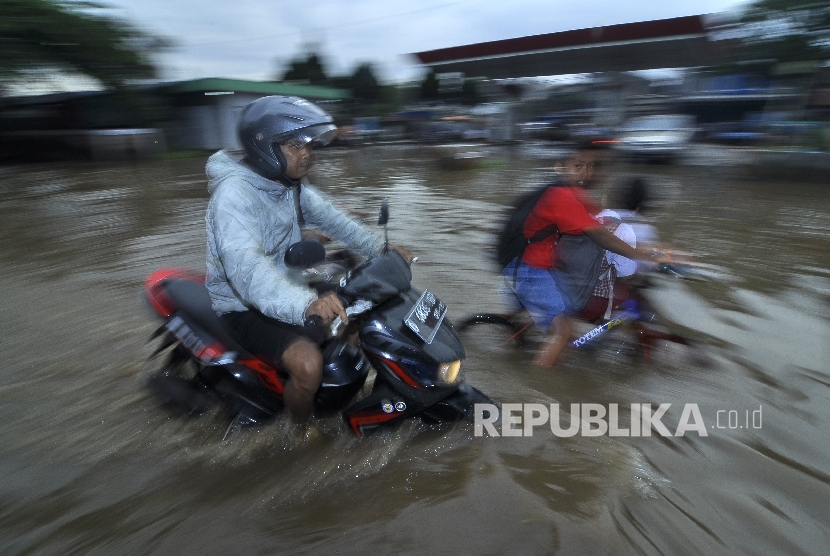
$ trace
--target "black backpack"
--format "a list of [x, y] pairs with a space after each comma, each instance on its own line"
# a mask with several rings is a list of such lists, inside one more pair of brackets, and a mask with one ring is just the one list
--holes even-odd
[[592, 294], [600, 275], [601, 265], [605, 250], [588, 237], [583, 235], [559, 234], [556, 225], [550, 225], [538, 231], [530, 238], [524, 237], [523, 230], [525, 221], [549, 187], [555, 187], [559, 184], [549, 184], [520, 196], [514, 201], [512, 213], [503, 226], [498, 238], [496, 257], [498, 263], [503, 270], [513, 259], [522, 257], [527, 246], [558, 233], [556, 255], [551, 272], [569, 309], [573, 311], [582, 311]]
[[548, 188], [558, 186], [555, 184], [548, 184], [533, 191], [524, 194], [515, 199], [512, 205], [512, 211], [499, 233], [496, 252], [496, 261], [503, 270], [513, 259], [522, 257], [527, 245], [543, 240], [557, 233], [557, 227], [553, 225], [546, 227], [539, 231], [530, 238], [526, 238], [523, 233], [524, 223]]

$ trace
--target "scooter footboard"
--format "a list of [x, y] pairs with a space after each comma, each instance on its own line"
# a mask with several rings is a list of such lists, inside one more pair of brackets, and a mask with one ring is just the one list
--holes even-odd
[[420, 408], [416, 408], [411, 402], [407, 402], [400, 394], [387, 385], [376, 381], [371, 394], [355, 403], [343, 412], [344, 420], [358, 437], [362, 437], [381, 426], [410, 417], [417, 413]]
[[388, 385], [381, 383], [376, 384], [371, 394], [353, 405], [344, 411], [344, 418], [357, 436], [362, 437], [381, 426], [417, 415], [429, 423], [449, 422], [473, 418], [475, 404], [495, 404], [490, 398], [478, 390], [465, 383], [452, 393], [425, 408], [405, 399]]

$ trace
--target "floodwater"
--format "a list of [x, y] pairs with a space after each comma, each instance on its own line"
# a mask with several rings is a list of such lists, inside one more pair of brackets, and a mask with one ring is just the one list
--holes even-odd
[[[664, 242], [696, 255], [706, 281], [659, 280], [648, 292], [664, 321], [698, 341], [695, 352], [666, 348], [649, 363], [607, 347], [588, 353], [569, 353], [553, 371], [530, 367], [531, 348], [510, 351], [467, 336], [466, 379], [501, 403], [561, 405], [566, 428], [570, 403], [618, 409], [620, 429], [630, 430], [632, 409], [670, 404], [660, 421], [670, 436], [651, 426], [649, 435], [558, 436], [546, 425], [535, 427], [533, 436], [476, 436], [472, 422], [430, 428], [414, 421], [359, 441], [335, 417], [318, 422], [324, 436], [299, 443], [283, 423], [228, 433], [228, 422], [219, 411], [195, 419], [179, 417], [150, 398], [142, 384], [153, 367], [145, 341], [158, 324], [140, 296], [143, 277], [163, 265], [204, 269], [204, 214], [207, 198], [203, 158], [106, 166], [74, 164], [0, 168], [0, 283], [2, 287], [0, 406], [0, 553], [6, 555], [203, 554], [825, 554], [830, 543], [830, 269], [830, 184], [806, 185], [750, 181], [734, 165], [743, 155], [703, 149], [683, 166], [609, 166], [605, 178], [636, 174], [648, 176], [656, 197], [651, 217]], [[441, 168], [432, 149], [413, 144], [324, 150], [311, 177], [346, 208], [375, 214], [383, 197], [391, 201], [390, 241], [408, 246], [421, 260], [412, 268], [416, 287], [430, 289], [449, 306], [449, 319], [499, 307], [498, 279], [488, 258], [494, 225], [512, 194], [549, 178], [558, 151], [547, 144], [492, 148], [482, 166], [458, 172]]]

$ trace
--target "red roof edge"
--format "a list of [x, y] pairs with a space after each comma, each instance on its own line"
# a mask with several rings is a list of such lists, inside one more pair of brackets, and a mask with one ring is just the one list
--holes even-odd
[[667, 38], [674, 36], [693, 35], [701, 35], [706, 33], [702, 15], [614, 25], [494, 41], [427, 51], [413, 54], [422, 64], [427, 64], [502, 55], [516, 54], [531, 51], [547, 50], [578, 46], [598, 45], [605, 43]]

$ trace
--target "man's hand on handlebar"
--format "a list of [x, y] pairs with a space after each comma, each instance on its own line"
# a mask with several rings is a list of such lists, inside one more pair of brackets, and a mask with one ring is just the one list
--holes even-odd
[[348, 323], [348, 317], [341, 301], [337, 295], [333, 292], [328, 292], [321, 295], [314, 301], [310, 304], [305, 313], [306, 318], [316, 315], [322, 318], [325, 323], [330, 322], [339, 316], [345, 325]]

